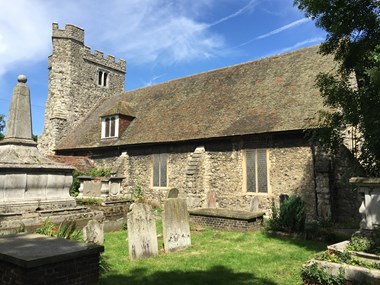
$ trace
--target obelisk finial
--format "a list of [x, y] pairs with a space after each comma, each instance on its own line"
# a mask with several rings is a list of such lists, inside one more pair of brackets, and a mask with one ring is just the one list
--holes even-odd
[[26, 84], [28, 78], [24, 75], [18, 75], [18, 82], [13, 91], [12, 98], [7, 120], [6, 131], [5, 137], [2, 143], [11, 144], [13, 143], [18, 144], [33, 145], [37, 144], [33, 141], [32, 132], [32, 119], [31, 115], [30, 92], [29, 88]]

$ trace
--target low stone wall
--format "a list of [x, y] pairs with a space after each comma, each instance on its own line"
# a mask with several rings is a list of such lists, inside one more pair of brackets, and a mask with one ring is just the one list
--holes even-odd
[[113, 200], [103, 202], [99, 204], [85, 202], [86, 200], [77, 199], [77, 204], [87, 207], [94, 211], [99, 211], [103, 212], [104, 216], [104, 231], [108, 232], [111, 231], [121, 230], [127, 222], [127, 214], [129, 210], [131, 203], [129, 200], [117, 200], [111, 201]]
[[63, 239], [51, 238], [34, 234], [29, 235], [23, 234], [0, 238], [0, 284], [7, 285], [15, 284], [20, 285], [46, 285], [50, 284], [61, 285], [84, 284], [91, 285], [99, 284], [99, 259], [100, 253], [104, 250], [103, 246], [92, 244], [86, 244]]
[[214, 209], [202, 208], [204, 209], [189, 210], [190, 218], [190, 222], [196, 224], [210, 227], [215, 229], [224, 230], [249, 231], [258, 230], [262, 226], [263, 220], [264, 212], [255, 212], [235, 211], [224, 209]]

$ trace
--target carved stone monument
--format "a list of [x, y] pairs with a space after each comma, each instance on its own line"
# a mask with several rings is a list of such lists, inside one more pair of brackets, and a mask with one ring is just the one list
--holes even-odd
[[[189, 219], [189, 214], [187, 210], [187, 205], [185, 199], [177, 198], [167, 198], [164, 202], [164, 210], [162, 214], [164, 244], [165, 252], [172, 252], [183, 249], [188, 248], [191, 244], [190, 230]], [[168, 197], [178, 197], [178, 192], [175, 196], [171, 190], [168, 195]], [[177, 189], [174, 190], [178, 191]]]
[[376, 228], [380, 228], [380, 178], [354, 177], [350, 178], [350, 183], [358, 187], [358, 191], [362, 196], [362, 203], [359, 209], [359, 213], [362, 215], [362, 219], [360, 223], [360, 229], [365, 230], [371, 230]]
[[62, 164], [57, 163], [43, 156], [37, 148], [37, 145], [32, 136], [32, 126], [29, 88], [26, 84], [27, 80], [26, 76], [20, 75], [18, 78], [18, 82], [13, 91], [12, 99], [9, 111], [5, 137], [0, 143], [0, 213], [20, 212], [51, 209], [57, 208], [72, 207], [76, 205], [74, 198], [70, 197], [69, 190], [73, 180], [72, 175], [73, 168]]
[[132, 260], [143, 258], [147, 258], [153, 256], [158, 255], [158, 246], [155, 220], [152, 214], [150, 205], [142, 203], [135, 203], [130, 206], [131, 211], [127, 215], [128, 238], [129, 254], [129, 258]]

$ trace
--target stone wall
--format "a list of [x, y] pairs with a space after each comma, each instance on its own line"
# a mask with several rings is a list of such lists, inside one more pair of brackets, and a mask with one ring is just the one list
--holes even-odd
[[[259, 209], [267, 211], [269, 215], [273, 199], [278, 204], [280, 195], [285, 194], [289, 195], [296, 194], [301, 196], [306, 202], [308, 216], [312, 219], [316, 217], [316, 203], [312, 148], [301, 138], [289, 139], [280, 138], [272, 140], [264, 144], [260, 144], [243, 141], [209, 142], [205, 144], [186, 144], [175, 146], [152, 147], [144, 149], [132, 149], [123, 151], [123, 162], [121, 167], [119, 159], [118, 175], [126, 177], [123, 182], [124, 193], [131, 193], [136, 185], [141, 186], [147, 198], [151, 200], [162, 201], [166, 196], [168, 189], [177, 188], [182, 196], [186, 198], [189, 208], [209, 207], [214, 203], [214, 207], [244, 210], [250, 210], [252, 201], [255, 197], [259, 200]], [[245, 147], [268, 147], [268, 167], [269, 185], [268, 193], [247, 193], [245, 189], [244, 166]], [[154, 153], [168, 153], [168, 188], [158, 188], [152, 187], [152, 166]], [[107, 167], [113, 167], [116, 159], [92, 157], [96, 164], [103, 165], [110, 163]]]
[[[116, 62], [114, 57], [109, 55], [105, 59], [102, 52], [96, 51], [92, 54], [90, 48], [84, 45], [84, 30], [72, 25], [66, 25], [64, 29], [59, 29], [58, 24], [53, 23], [52, 34], [53, 51], [48, 62], [49, 73], [48, 94], [45, 111], [44, 131], [39, 139], [39, 147], [44, 154], [51, 154], [57, 145], [86, 115], [99, 101], [108, 97], [116, 95], [124, 91], [124, 83], [126, 68], [126, 63], [123, 59]], [[108, 85], [105, 87], [98, 85], [98, 73], [99, 69], [108, 72]]]
[[[128, 148], [121, 149], [119, 155], [115, 152], [90, 153], [95, 165], [113, 168], [117, 175], [125, 177], [123, 181], [123, 190], [125, 194], [131, 195], [136, 185], [141, 186], [147, 199], [161, 202], [166, 196], [168, 190], [172, 188], [178, 188], [181, 197], [186, 198], [189, 208], [204, 208], [211, 207], [243, 210], [248, 211], [252, 210], [253, 200], [259, 209], [271, 214], [272, 200], [278, 207], [281, 195], [300, 195], [305, 202], [308, 221], [318, 218], [331, 219], [342, 222], [348, 216], [357, 216], [356, 202], [356, 195], [348, 184], [348, 179], [353, 173], [349, 166], [354, 163], [344, 155], [337, 157], [333, 159], [329, 156], [309, 145], [303, 134], [293, 135], [286, 134], [263, 138], [249, 137], [242, 139], [217, 140], [198, 143], [183, 143], [183, 144]], [[268, 193], [254, 193], [246, 191], [245, 164], [245, 152], [247, 148], [255, 149], [260, 148], [267, 148], [268, 184]], [[168, 166], [167, 173], [168, 187], [162, 188], [152, 187], [153, 157], [154, 153], [168, 153]]]

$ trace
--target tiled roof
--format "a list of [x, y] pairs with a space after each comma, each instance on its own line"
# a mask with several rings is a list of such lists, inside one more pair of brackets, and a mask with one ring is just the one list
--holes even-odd
[[[309, 127], [308, 120], [315, 115], [317, 111], [323, 108], [323, 103], [318, 90], [315, 86], [315, 77], [320, 71], [331, 71], [334, 67], [333, 59], [318, 54], [318, 45], [288, 53], [249, 62], [199, 74], [127, 92], [101, 102], [60, 145], [57, 149], [67, 149], [97, 147], [103, 146], [169, 142], [242, 135], [305, 129]], [[101, 121], [99, 117], [117, 105], [119, 101], [126, 102], [135, 112], [135, 118], [120, 137], [119, 139], [101, 140]]]
[[121, 100], [117, 102], [113, 107], [103, 114], [99, 114], [103, 117], [105, 116], [116, 115], [127, 115], [133, 117], [135, 117], [135, 110], [126, 102]]

